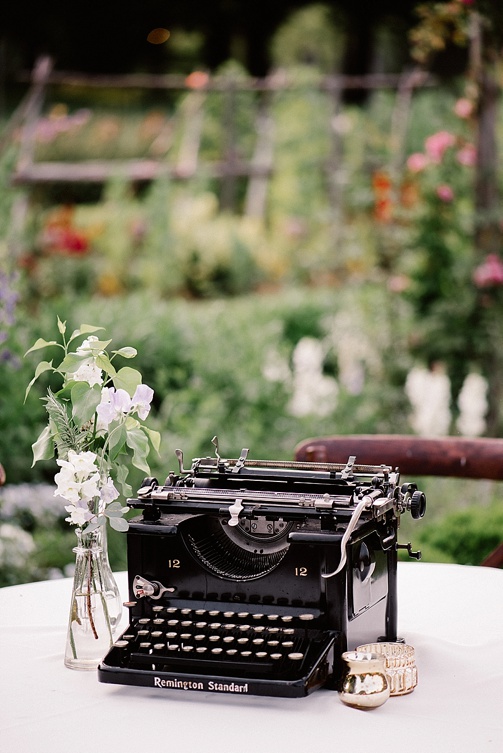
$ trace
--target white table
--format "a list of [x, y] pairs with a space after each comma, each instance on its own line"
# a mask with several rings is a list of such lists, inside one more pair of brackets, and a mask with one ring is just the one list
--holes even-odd
[[[487, 568], [417, 563], [399, 563], [399, 632], [415, 649], [420, 683], [411, 695], [392, 698], [380, 708], [364, 711], [344, 706], [335, 691], [320, 690], [303, 699], [247, 697], [187, 691], [161, 690], [99, 683], [95, 673], [66, 670], [63, 660], [71, 580], [48, 581], [0, 589], [0, 657], [2, 666], [0, 693], [0, 751], [7, 753], [153, 753], [164, 751], [171, 753], [299, 753], [355, 750], [388, 753], [401, 750], [412, 753], [500, 753], [503, 749], [503, 571]], [[116, 576], [122, 593], [127, 596], [125, 572]]]

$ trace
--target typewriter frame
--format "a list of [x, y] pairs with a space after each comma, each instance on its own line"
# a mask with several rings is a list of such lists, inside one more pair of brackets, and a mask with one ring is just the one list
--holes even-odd
[[[222, 460], [217, 452], [216, 457], [195, 459], [188, 471], [183, 468], [183, 454], [178, 450], [179, 473], [171, 472], [162, 486], [153, 478], [145, 479], [135, 498], [127, 501], [130, 508], [142, 510], [142, 515], [131, 520], [127, 538], [130, 624], [97, 669], [100, 682], [167, 688], [292, 697], [304, 696], [320, 687], [338, 689], [342, 653], [363, 643], [400, 640], [397, 631], [397, 538], [400, 515], [407, 510], [416, 518], [424, 516], [426, 500], [415, 484], [400, 484], [400, 474], [389, 466], [358, 466], [354, 455], [344, 464], [260, 461], [248, 459], [244, 449], [239, 459]], [[141, 625], [175, 610], [179, 613], [247, 614], [245, 618], [233, 617], [233, 630], [259, 628], [245, 624], [263, 618], [265, 635], [271, 630], [268, 620], [291, 621], [301, 652], [283, 654], [279, 666], [270, 661], [202, 660], [189, 653], [159, 658], [150, 648], [140, 656], [139, 644], [136, 634]], [[407, 546], [410, 556], [420, 557]]]

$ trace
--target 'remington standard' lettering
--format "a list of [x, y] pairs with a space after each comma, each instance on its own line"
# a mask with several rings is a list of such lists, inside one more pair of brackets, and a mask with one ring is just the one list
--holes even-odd
[[196, 690], [205, 690], [217, 692], [234, 693], [249, 693], [248, 683], [241, 684], [234, 682], [226, 683], [211, 681], [205, 682], [201, 681], [181, 680], [176, 678], [170, 679], [161, 678], [156, 676], [154, 679], [154, 687], [171, 689]]

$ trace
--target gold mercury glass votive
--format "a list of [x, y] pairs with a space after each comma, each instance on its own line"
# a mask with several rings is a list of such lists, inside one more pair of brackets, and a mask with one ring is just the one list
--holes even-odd
[[371, 652], [384, 656], [385, 660], [385, 670], [388, 677], [390, 688], [390, 696], [397, 696], [407, 694], [413, 691], [417, 684], [418, 678], [415, 660], [415, 650], [412, 646], [396, 642], [379, 642], [375, 643], [362, 645], [357, 647], [356, 651], [361, 652]]

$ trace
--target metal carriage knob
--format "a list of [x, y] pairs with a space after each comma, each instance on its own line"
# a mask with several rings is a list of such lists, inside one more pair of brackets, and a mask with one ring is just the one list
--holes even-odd
[[133, 586], [133, 591], [136, 598], [148, 597], [157, 600], [161, 598], [164, 593], [171, 593], [175, 591], [175, 587], [166, 587], [157, 581], [150, 581], [139, 575], [134, 577]]

